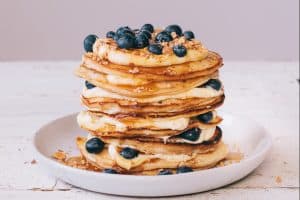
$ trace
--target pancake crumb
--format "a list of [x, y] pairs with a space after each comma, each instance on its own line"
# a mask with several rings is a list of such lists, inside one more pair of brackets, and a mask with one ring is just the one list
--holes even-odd
[[52, 156], [52, 158], [53, 158], [59, 161], [65, 161], [67, 157], [67, 153], [63, 152], [65, 151], [59, 150], [55, 152]]
[[30, 162], [32, 165], [37, 163], [38, 162], [34, 159]]
[[276, 176], [275, 178], [275, 182], [278, 184], [282, 183], [282, 179], [281, 176]]
[[72, 167], [85, 170], [94, 171], [100, 171], [100, 169], [87, 162], [85, 158], [82, 156], [70, 156], [69, 158], [67, 153], [66, 153], [62, 150], [57, 150], [52, 156], [52, 157], [61, 163], [66, 165]]
[[226, 156], [224, 160], [220, 161], [216, 166], [217, 167], [221, 167], [229, 165], [236, 163], [238, 163], [244, 158], [244, 154], [238, 151], [239, 152], [229, 152], [227, 156]]

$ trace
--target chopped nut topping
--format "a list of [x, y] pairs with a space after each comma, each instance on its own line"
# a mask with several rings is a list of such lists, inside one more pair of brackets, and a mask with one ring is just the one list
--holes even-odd
[[129, 72], [135, 74], [139, 72], [139, 69], [136, 67], [132, 68], [134, 69], [129, 70]]
[[174, 40], [177, 36], [176, 32], [172, 32], [171, 35]]

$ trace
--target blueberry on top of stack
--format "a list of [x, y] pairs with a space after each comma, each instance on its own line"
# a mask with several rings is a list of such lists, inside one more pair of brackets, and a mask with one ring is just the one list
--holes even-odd
[[[149, 24], [145, 24], [139, 29], [132, 29], [127, 26], [120, 27], [115, 31], [108, 31], [106, 34], [106, 38], [110, 38], [114, 40], [119, 48], [128, 50], [133, 49], [138, 49], [147, 48], [149, 52], [154, 54], [159, 55], [163, 53], [163, 47], [162, 43], [170, 42], [174, 40], [178, 40], [180, 38], [184, 38], [185, 40], [192, 41], [195, 37], [193, 31], [185, 31], [184, 33], [179, 25], [171, 25], [167, 26], [164, 30], [159, 31], [154, 29], [153, 25]], [[90, 35], [85, 38], [84, 43], [85, 50], [88, 52], [92, 52], [92, 46], [97, 38], [97, 35]], [[176, 56], [181, 57], [185, 56], [187, 54], [187, 50], [185, 46], [181, 44], [173, 45], [173, 52]]]
[[213, 167], [227, 155], [227, 147], [222, 141], [222, 132], [220, 125], [222, 119], [215, 110], [224, 103], [224, 88], [219, 78], [219, 68], [224, 64], [220, 55], [205, 48], [200, 41], [196, 40], [193, 31], [183, 31], [179, 25], [170, 25], [163, 29], [156, 28], [150, 24], [145, 24], [139, 29], [132, 29], [127, 26], [123, 26], [113, 31], [107, 32], [106, 37], [99, 38], [95, 35], [88, 35], [84, 41], [84, 48], [86, 52], [83, 56], [81, 64], [75, 73], [86, 81], [80, 99], [86, 110], [79, 113], [77, 118], [79, 126], [89, 132], [86, 138], [80, 137], [76, 141], [82, 155], [89, 162], [107, 173], [113, 174], [166, 175], [191, 172], [200, 169]]

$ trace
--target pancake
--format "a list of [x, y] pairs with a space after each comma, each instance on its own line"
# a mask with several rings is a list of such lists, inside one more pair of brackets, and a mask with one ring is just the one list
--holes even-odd
[[[134, 139], [138, 140], [136, 141], [147, 142], [163, 142], [164, 144], [171, 143], [178, 144], [182, 143], [193, 144], [197, 144], [210, 145], [218, 143], [221, 140], [222, 136], [222, 132], [220, 128], [218, 127], [213, 127], [215, 128], [207, 129], [201, 129], [200, 128], [201, 132], [199, 139], [195, 141], [190, 141], [182, 138], [175, 134], [170, 136], [158, 137], [147, 137], [141, 136], [143, 137], [136, 137], [132, 139]], [[213, 131], [212, 135], [211, 132], [211, 131]]]
[[222, 66], [223, 62], [221, 56], [214, 52], [208, 52], [208, 56], [204, 59], [200, 61], [188, 62], [183, 64], [152, 68], [139, 66], [140, 67], [129, 65], [130, 66], [117, 65], [108, 61], [102, 59], [93, 53], [86, 53], [82, 58], [82, 64], [84, 67], [101, 73], [110, 74], [131, 79], [135, 79], [136, 78], [140, 79], [160, 81], [173, 80], [179, 80], [192, 78], [202, 76], [206, 74], [205, 70], [212, 69], [216, 69]]
[[187, 116], [191, 116], [196, 115], [207, 112], [216, 108], [223, 104], [225, 97], [221, 91], [220, 96], [205, 98], [199, 98], [177, 99], [168, 99], [156, 102], [146, 103], [140, 103], [136, 101], [121, 100], [117, 99], [97, 97], [87, 98], [81, 95], [81, 101], [83, 105], [85, 105], [88, 110], [95, 112], [105, 113], [111, 115], [124, 115], [150, 117], [154, 117]]
[[171, 130], [160, 130], [140, 129], [142, 128], [136, 129], [130, 129], [125, 132], [120, 132], [114, 131], [108, 132], [93, 130], [89, 127], [86, 125], [82, 125], [81, 127], [86, 130], [90, 132], [92, 135], [97, 136], [103, 136], [123, 138], [131, 138], [142, 137], [149, 140], [150, 139], [157, 141], [171, 142], [171, 144], [173, 140], [166, 138], [168, 136], [172, 136], [181, 134], [183, 132], [193, 128], [208, 129], [210, 129], [216, 127], [222, 120], [223, 119], [219, 117], [215, 117], [217, 118], [212, 122], [207, 124], [205, 124], [199, 121], [191, 121], [186, 129], [182, 130], [183, 131]]
[[180, 137], [180, 135], [167, 136], [159, 137], [151, 137], [139, 136], [131, 138], [127, 138], [107, 136], [96, 136], [92, 134], [88, 135], [88, 139], [95, 137], [99, 138], [103, 141], [108, 144], [113, 144], [122, 147], [122, 145], [127, 145], [133, 148], [146, 153], [152, 152], [149, 154], [155, 154], [153, 152], [160, 151], [161, 148], [165, 148], [164, 152], [169, 151], [168, 155], [169, 154], [174, 151], [178, 151], [183, 152], [186, 154], [190, 153], [192, 148], [202, 149], [206, 149], [209, 145], [211, 147], [216, 144], [219, 143], [222, 137], [222, 131], [219, 127], [215, 127], [211, 129], [205, 129], [201, 130], [201, 133], [199, 139], [195, 141], [188, 140]]
[[181, 117], [157, 118], [146, 118], [127, 116], [111, 116], [99, 113], [94, 113], [86, 111], [81, 111], [77, 117], [78, 124], [81, 126], [86, 126], [91, 128], [95, 130], [104, 131], [111, 131], [111, 130], [124, 132], [128, 130], [133, 129], [145, 128], [153, 130], [162, 130], [166, 129], [177, 130], [184, 130], [188, 125], [191, 119], [187, 117]]
[[[174, 94], [186, 91], [205, 83], [210, 79], [218, 77], [218, 70], [211, 71], [207, 71], [206, 75], [194, 78], [182, 80], [183, 81], [169, 81], [153, 82], [149, 83], [145, 80], [140, 80], [125, 79], [122, 84], [121, 79], [113, 79], [113, 83], [111, 83], [112, 79], [108, 79], [107, 75], [87, 68], [81, 65], [75, 72], [79, 76], [96, 86], [107, 90], [111, 92], [126, 96], [133, 97], [146, 97], [153, 96], [170, 94]], [[121, 84], [116, 84], [119, 80]]]
[[97, 75], [98, 81], [105, 82], [103, 83], [108, 83], [117, 85], [132, 86], [139, 86], [148, 84], [154, 82], [166, 82], [166, 81], [170, 82], [181, 81], [198, 78], [203, 78], [217, 72], [219, 67], [218, 66], [205, 69], [199, 72], [196, 76], [195, 73], [191, 73], [195, 75], [190, 78], [186, 78], [182, 76], [179, 75], [177, 78], [173, 78], [173, 80], [158, 79], [144, 78], [138, 77], [135, 75], [127, 75], [129, 74], [123, 75], [119, 75], [113, 74], [108, 71], [108, 73], [104, 70], [99, 70], [98, 67], [93, 66], [93, 67], [87, 65], [81, 64], [78, 71], [84, 71], [79, 69], [81, 68], [86, 69], [92, 71], [94, 71]]
[[[91, 163], [90, 163], [82, 156], [75, 156], [67, 158], [65, 159], [67, 160], [59, 160], [58, 158], [54, 157], [56, 159], [63, 164], [67, 165], [68, 166], [80, 169], [85, 170], [93, 171], [101, 173], [105, 173], [105, 168], [101, 168], [97, 167]], [[144, 175], [149, 176], [153, 175], [158, 175], [158, 174], [162, 169], [149, 170], [145, 171], [137, 172], [129, 172], [122, 169], [121, 169], [117, 171], [119, 172], [117, 173], [121, 174], [140, 175]], [[193, 171], [197, 171], [209, 168], [214, 166], [208, 166], [204, 168], [199, 168], [193, 169]], [[174, 174], [176, 174], [176, 169], [167, 169], [170, 171]]]
[[133, 129], [138, 130], [142, 130], [144, 129], [157, 131], [172, 130], [177, 132], [186, 130], [190, 126], [195, 123], [200, 126], [207, 128], [216, 127], [212, 124], [215, 122], [217, 123], [221, 121], [220, 117], [216, 116], [211, 125], [209, 124], [204, 125], [200, 121], [195, 118], [187, 117], [179, 117], [177, 116], [165, 118], [147, 118], [128, 116], [112, 116], [99, 113], [94, 113], [87, 111], [81, 111], [77, 117], [77, 121], [80, 127], [90, 131], [99, 132], [122, 132], [124, 133]]
[[208, 76], [216, 72], [218, 72], [217, 71], [219, 67], [212, 67], [199, 72], [192, 73], [190, 74], [194, 76], [187, 77], [178, 75], [180, 76], [169, 78], [162, 78], [158, 79], [156, 78], [152, 78], [146, 74], [143, 74], [149, 78], [145, 78], [139, 77], [135, 75], [119, 75], [113, 74], [110, 72], [107, 73], [107, 70], [99, 70], [98, 67], [94, 66], [88, 66], [83, 64], [79, 67], [82, 68], [93, 70], [98, 73], [99, 81], [101, 81], [105, 83], [113, 84], [123, 86], [140, 86], [149, 84], [155, 82], [177, 81], [181, 81], [190, 79], [194, 79], [198, 77], [202, 77]]
[[224, 94], [224, 90], [222, 86], [219, 90], [217, 90], [211, 87], [204, 84], [191, 89], [184, 92], [179, 93], [170, 95], [162, 95], [151, 97], [138, 98], [125, 96], [110, 92], [106, 90], [99, 87], [87, 88], [85, 87], [82, 92], [81, 96], [85, 99], [89, 99], [90, 102], [114, 102], [119, 99], [121, 105], [135, 105], [139, 103], [155, 103], [158, 105], [160, 105], [165, 102], [173, 102], [177, 100], [182, 100], [194, 98], [198, 98], [202, 99], [215, 97], [220, 96]]
[[107, 168], [111, 168], [120, 171], [138, 172], [158, 169], [167, 168], [174, 169], [180, 166], [187, 166], [193, 168], [201, 168], [210, 167], [216, 165], [217, 163], [225, 158], [228, 152], [227, 146], [221, 142], [216, 145], [214, 151], [198, 154], [200, 153], [195, 153], [189, 156], [184, 154], [177, 154], [174, 152], [171, 154], [144, 154], [140, 153], [138, 157], [129, 160], [124, 158], [119, 155], [117, 150], [109, 147], [109, 149], [105, 148], [103, 151], [98, 154], [91, 154], [87, 152], [85, 148], [85, 144], [86, 140], [83, 138], [77, 138], [77, 145], [81, 153], [86, 159], [89, 162], [98, 167], [102, 169]]
[[120, 138], [104, 137], [98, 137], [104, 142], [109, 145], [111, 145], [120, 148], [129, 147], [137, 150], [140, 152], [147, 154], [183, 154], [191, 156], [191, 155], [196, 154], [200, 154], [214, 151], [216, 147], [220, 142], [220, 137], [217, 138], [217, 140], [211, 139], [211, 141], [216, 141], [209, 144], [197, 144], [175, 143], [167, 143], [167, 144], [160, 142], [150, 142], [140, 141], [136, 139], [124, 139]]
[[[102, 39], [97, 39], [93, 46], [93, 52], [98, 55], [102, 59], [106, 59], [115, 64], [122, 65], [130, 65], [148, 67], [154, 67], [167, 66], [202, 60], [207, 57], [208, 51], [201, 43], [195, 40], [189, 41], [183, 37], [175, 39], [167, 44], [163, 44], [164, 46], [163, 54], [159, 55], [153, 54], [146, 49], [148, 48], [140, 49], [136, 49], [130, 50], [122, 49], [118, 48], [116, 42], [112, 39], [108, 38]], [[184, 44], [187, 49], [187, 54], [183, 57], [178, 57], [173, 53], [172, 48], [175, 44]]]
[[[121, 172], [123, 174], [127, 174], [141, 176], [154, 176], [159, 175], [159, 172], [164, 169], [157, 169], [153, 170], [149, 170], [137, 172], [129, 172], [123, 171], [123, 173]], [[207, 169], [212, 168], [218, 165], [218, 164], [213, 163], [215, 164], [213, 164], [209, 166], [210, 165], [200, 168], [195, 168], [191, 170], [195, 171], [198, 171]], [[171, 174], [176, 174], [176, 169], [167, 169], [173, 173]]]

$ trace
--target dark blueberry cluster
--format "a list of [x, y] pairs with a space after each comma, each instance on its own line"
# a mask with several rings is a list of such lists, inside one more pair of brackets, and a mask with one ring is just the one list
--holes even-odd
[[[106, 33], [106, 37], [115, 40], [119, 48], [124, 49], [141, 49], [147, 47], [148, 51], [156, 55], [161, 55], [163, 52], [163, 46], [159, 43], [165, 42], [169, 42], [173, 40], [172, 34], [177, 34], [175, 35], [179, 37], [184, 36], [187, 40], [191, 40], [195, 38], [193, 31], [187, 31], [183, 32], [180, 26], [174, 24], [168, 26], [153, 38], [154, 27], [150, 24], [145, 24], [139, 29], [132, 29], [127, 26], [123, 26], [119, 28], [115, 31], [110, 31]], [[184, 57], [187, 53], [187, 48], [182, 45], [175, 45], [173, 49], [174, 54], [179, 57]], [[94, 41], [91, 40], [90, 44]]]
[[[191, 40], [195, 38], [194, 33], [191, 31], [187, 31], [183, 32], [181, 27], [178, 25], [169, 25], [162, 31], [156, 35], [155, 40], [157, 42], [169, 42], [173, 40], [172, 34], [174, 34], [175, 33], [177, 37], [181, 37], [184, 36], [187, 40]], [[173, 51], [175, 55], [179, 57], [183, 57], [187, 54], [187, 50], [185, 46], [181, 45], [177, 45], [173, 47]]]
[[[149, 24], [145, 24], [139, 29], [132, 29], [127, 26], [123, 26], [119, 28], [115, 31], [110, 31], [106, 33], [106, 37], [115, 40], [119, 48], [124, 49], [141, 49], [147, 47], [148, 51], [156, 55], [161, 55], [163, 52], [163, 46], [160, 44], [163, 42], [169, 42], [173, 40], [173, 33], [178, 37], [184, 37], [188, 40], [191, 40], [195, 38], [193, 31], [187, 31], [183, 32], [181, 27], [178, 25], [170, 25], [160, 32], [153, 38], [154, 34], [154, 29], [153, 25]], [[84, 40], [84, 49], [88, 52], [92, 52], [94, 43], [98, 37], [95, 35], [88, 35]], [[179, 57], [184, 57], [187, 53], [187, 49], [182, 45], [175, 45], [173, 49], [174, 54]]]
[[128, 26], [124, 26], [119, 28], [115, 31], [116, 32], [112, 31], [107, 32], [106, 37], [115, 40], [119, 48], [124, 49], [140, 49], [149, 46], [150, 42], [152, 38], [152, 34], [154, 31], [154, 27], [150, 24], [145, 24], [139, 29], [132, 29]]

